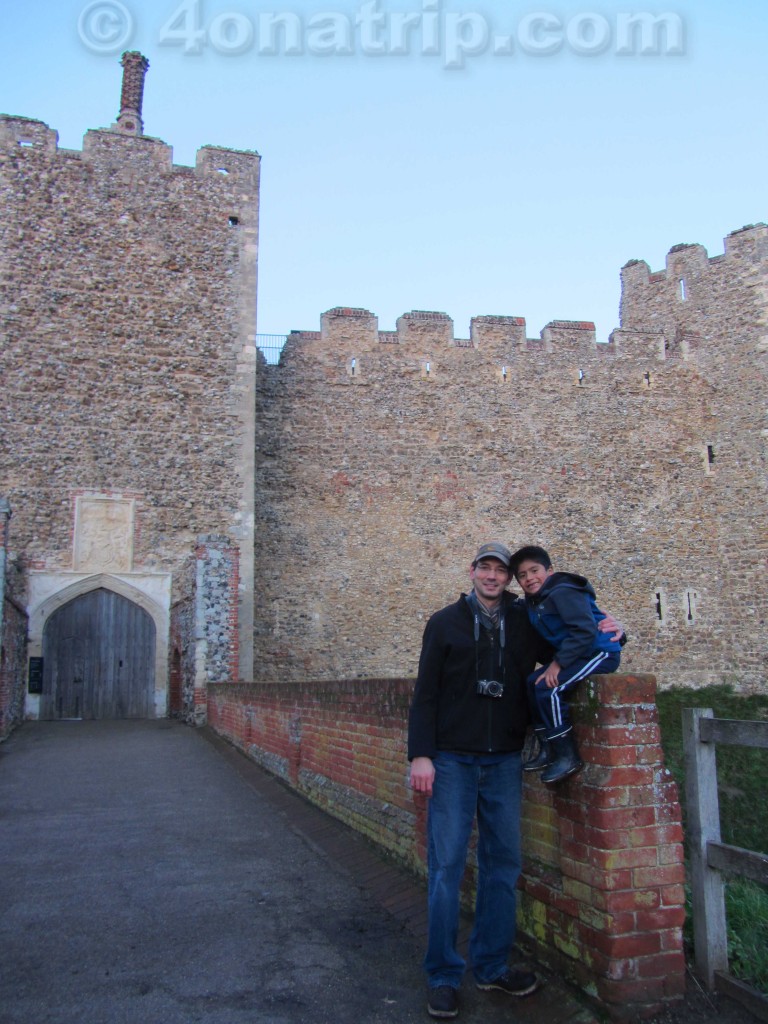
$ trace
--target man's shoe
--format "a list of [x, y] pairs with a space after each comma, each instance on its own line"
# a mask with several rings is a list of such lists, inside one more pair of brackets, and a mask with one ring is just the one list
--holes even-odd
[[446, 985], [431, 988], [429, 997], [428, 1008], [429, 1015], [436, 1018], [452, 1018], [457, 1016], [459, 1011], [458, 1006], [458, 994], [456, 988]]
[[539, 986], [540, 982], [536, 975], [531, 972], [508, 969], [498, 978], [490, 982], [476, 982], [476, 987], [481, 990], [497, 990], [513, 996], [523, 997], [533, 993]]

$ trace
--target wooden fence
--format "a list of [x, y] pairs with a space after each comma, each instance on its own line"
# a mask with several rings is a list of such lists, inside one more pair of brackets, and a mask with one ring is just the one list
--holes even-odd
[[718, 990], [738, 999], [763, 1019], [768, 1020], [768, 999], [729, 975], [724, 885], [724, 874], [736, 874], [768, 885], [768, 855], [721, 842], [716, 756], [716, 743], [768, 748], [768, 722], [727, 720], [714, 718], [712, 709], [683, 709], [683, 726], [686, 782], [687, 826], [691, 871], [692, 909], [696, 966], [710, 991]]

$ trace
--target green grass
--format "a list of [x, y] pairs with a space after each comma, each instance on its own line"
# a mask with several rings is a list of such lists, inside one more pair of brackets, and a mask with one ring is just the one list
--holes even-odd
[[[768, 817], [764, 809], [765, 790], [768, 777], [768, 750], [717, 744], [717, 759], [721, 835], [724, 842], [760, 852], [768, 852]], [[657, 706], [666, 767], [670, 770], [678, 784], [685, 825], [685, 771], [682, 734], [682, 708], [712, 708], [715, 718], [768, 721], [768, 695], [737, 695], [730, 687], [717, 686], [696, 690], [675, 688], [657, 693]], [[768, 995], [768, 888], [742, 878], [734, 877], [726, 881], [726, 907], [730, 972]], [[689, 927], [685, 933], [690, 942], [691, 932]]]
[[726, 901], [729, 969], [734, 976], [748, 983], [768, 995], [768, 889], [746, 879], [732, 879], [726, 885]]

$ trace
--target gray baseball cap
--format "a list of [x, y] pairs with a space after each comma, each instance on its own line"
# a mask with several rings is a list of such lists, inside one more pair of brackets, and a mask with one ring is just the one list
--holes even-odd
[[511, 552], [501, 542], [493, 541], [482, 545], [479, 549], [472, 564], [474, 565], [478, 562], [484, 559], [494, 558], [501, 562], [507, 568], [509, 568], [511, 557]]

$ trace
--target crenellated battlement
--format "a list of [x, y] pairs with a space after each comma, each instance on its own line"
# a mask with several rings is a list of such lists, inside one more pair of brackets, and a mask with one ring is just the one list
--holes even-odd
[[139, 173], [143, 178], [174, 173], [231, 179], [235, 183], [258, 187], [260, 156], [253, 151], [237, 151], [209, 145], [197, 151], [195, 168], [174, 165], [172, 148], [161, 140], [145, 135], [142, 114], [144, 82], [149, 63], [146, 57], [137, 51], [126, 51], [122, 56], [123, 75], [119, 114], [111, 127], [88, 131], [84, 137], [82, 151], [58, 149], [58, 133], [42, 121], [23, 117], [0, 114], [0, 153], [17, 154], [22, 151], [36, 159], [41, 158], [56, 162], [75, 158], [99, 168], [122, 172], [123, 179]]
[[707, 331], [704, 319], [709, 320], [714, 316], [730, 317], [744, 308], [745, 302], [757, 312], [761, 303], [765, 315], [765, 298], [755, 293], [754, 284], [768, 282], [768, 224], [747, 225], [725, 237], [723, 254], [710, 257], [705, 247], [699, 244], [677, 244], [668, 251], [664, 270], [652, 272], [646, 261], [632, 259], [621, 270], [622, 292], [619, 321], [624, 329], [657, 328], [672, 337], [678, 327], [698, 325], [698, 330]]
[[710, 257], [702, 244], [678, 244], [669, 249], [664, 270], [652, 271], [645, 260], [630, 260], [621, 270], [622, 290], [620, 327], [613, 331], [607, 344], [597, 342], [594, 322], [556, 320], [545, 325], [538, 337], [528, 337], [525, 318], [507, 315], [481, 315], [472, 318], [468, 338], [456, 337], [452, 317], [441, 311], [411, 310], [398, 318], [395, 331], [379, 331], [377, 316], [365, 308], [335, 307], [322, 315], [320, 332], [292, 331], [292, 346], [320, 341], [337, 353], [354, 359], [385, 344], [430, 362], [430, 378], [434, 379], [433, 358], [455, 349], [473, 350], [506, 364], [531, 353], [586, 361], [633, 360], [648, 363], [686, 361], [713, 344], [713, 334], [721, 339], [729, 334], [713, 327], [716, 320], [731, 326], [747, 317], [754, 326], [768, 327], [768, 225], [760, 223], [735, 230], [726, 237], [723, 254]]
[[56, 154], [58, 147], [58, 133], [42, 121], [15, 115], [0, 114], [0, 151], [11, 152], [19, 148], [34, 149], [50, 154]]
[[153, 176], [168, 174], [193, 174], [199, 177], [217, 177], [223, 181], [254, 186], [258, 184], [260, 157], [256, 151], [242, 151], [207, 145], [197, 151], [195, 168], [173, 164], [173, 148], [161, 140], [149, 136], [132, 134], [114, 129], [93, 129], [85, 133], [82, 150], [59, 149], [58, 132], [41, 121], [13, 115], [0, 114], [0, 152], [6, 156], [30, 157], [36, 161], [43, 160], [55, 165], [76, 159], [100, 169], [112, 170], [121, 169]]
[[377, 316], [367, 309], [351, 307], [336, 307], [321, 315], [321, 331], [294, 331], [289, 335], [284, 360], [322, 354], [323, 362], [342, 362], [353, 360], [359, 377], [361, 356], [379, 351], [385, 345], [393, 356], [429, 363], [431, 378], [439, 364], [449, 359], [452, 366], [460, 366], [463, 359], [476, 368], [479, 359], [498, 366], [503, 380], [505, 367], [532, 356], [567, 358], [569, 362], [583, 366], [618, 359], [630, 359], [653, 362], [688, 356], [688, 348], [666, 345], [663, 333], [615, 330], [608, 343], [597, 343], [594, 322], [556, 320], [545, 325], [538, 338], [528, 337], [525, 318], [505, 315], [484, 315], [471, 318], [469, 337], [456, 337], [452, 318], [445, 312], [415, 310], [404, 313], [397, 320], [395, 331], [379, 331]]
[[520, 317], [495, 315], [473, 317], [470, 323], [470, 343], [480, 349], [485, 347], [498, 348], [506, 346], [523, 349], [527, 344], [525, 319]]
[[197, 150], [196, 157], [195, 172], [200, 175], [208, 177], [213, 176], [229, 179], [239, 184], [246, 182], [251, 185], [258, 185], [260, 157], [256, 151], [239, 151], [211, 145], [207, 145]]
[[649, 282], [658, 283], [672, 279], [676, 285], [681, 275], [687, 273], [718, 272], [724, 262], [731, 260], [748, 260], [764, 263], [768, 260], [768, 224], [758, 223], [745, 226], [728, 234], [724, 240], [724, 253], [710, 258], [704, 245], [696, 243], [682, 243], [672, 246], [667, 254], [664, 270], [652, 272], [646, 260], [633, 259], [628, 261], [622, 269], [622, 282], [631, 289]]

